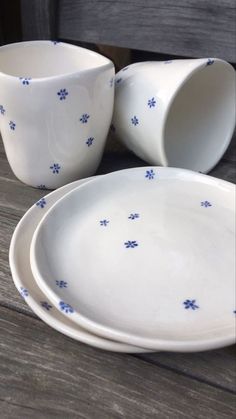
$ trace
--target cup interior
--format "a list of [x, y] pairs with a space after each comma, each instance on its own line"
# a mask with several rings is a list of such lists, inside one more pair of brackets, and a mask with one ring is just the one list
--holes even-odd
[[178, 90], [170, 106], [164, 129], [164, 145], [167, 163], [168, 166], [179, 167], [204, 172], [210, 171], [220, 159], [227, 147], [231, 139], [235, 123], [235, 75], [233, 69], [228, 63], [221, 61], [216, 61], [212, 64], [200, 69], [195, 70], [191, 76]]
[[0, 72], [17, 77], [21, 77], [41, 78], [57, 76], [73, 73], [84, 70], [100, 67], [110, 62], [107, 58], [101, 55], [87, 49], [64, 43], [55, 43], [52, 41], [33, 41], [8, 45], [0, 48]]

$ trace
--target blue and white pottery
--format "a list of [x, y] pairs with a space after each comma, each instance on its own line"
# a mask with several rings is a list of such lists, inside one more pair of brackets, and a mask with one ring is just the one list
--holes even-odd
[[[47, 206], [34, 205], [29, 209], [18, 224], [13, 235], [10, 246], [9, 258], [11, 271], [14, 283], [20, 294], [25, 301], [40, 319], [56, 330], [76, 340], [98, 348], [116, 352], [135, 353], [147, 352], [147, 350], [126, 344], [106, 339], [93, 334], [71, 321], [69, 312], [64, 316], [66, 306], [62, 304], [63, 310], [58, 311], [50, 300], [37, 285], [33, 276], [30, 264], [30, 245], [35, 229], [44, 216], [47, 210], [51, 208], [57, 201], [67, 193], [72, 190], [91, 180], [91, 178], [80, 180], [66, 185], [47, 195], [45, 199]], [[60, 278], [61, 279], [55, 281], [55, 286], [64, 291], [64, 300], [66, 297], [66, 291], [69, 285], [68, 282]]]
[[[158, 167], [144, 167], [112, 173], [93, 180], [70, 192], [55, 203], [36, 228], [31, 245], [31, 268], [37, 284], [59, 312], [80, 326], [100, 336], [151, 350], [186, 351], [200, 351], [229, 345], [235, 342], [235, 186], [230, 183], [188, 170]], [[66, 282], [66, 287], [59, 287], [60, 281]]]
[[233, 67], [228, 63], [219, 59], [205, 59], [198, 59], [175, 60], [160, 62], [146, 62], [133, 64], [122, 70], [116, 75], [114, 116], [112, 126], [116, 136], [131, 150], [150, 164], [185, 168], [205, 173], [209, 171], [217, 164], [229, 145], [235, 125], [235, 72]]
[[109, 83], [114, 74], [114, 65], [110, 60], [90, 50], [64, 43], [56, 43], [49, 41], [32, 41], [8, 45], [0, 48], [0, 129], [9, 163], [16, 176], [25, 183], [36, 187], [42, 184], [46, 185], [51, 190], [74, 180], [92, 175], [96, 171], [101, 159], [112, 116], [114, 96], [114, 86]]

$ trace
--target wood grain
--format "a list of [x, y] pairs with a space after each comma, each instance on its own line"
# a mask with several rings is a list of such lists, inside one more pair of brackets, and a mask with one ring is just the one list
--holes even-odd
[[170, 353], [166, 352], [158, 353], [136, 355], [141, 359], [146, 360], [150, 363], [151, 362], [156, 365], [163, 366], [171, 370], [180, 372], [185, 375], [199, 380], [201, 382], [207, 383], [217, 387], [227, 389], [236, 395], [236, 347], [234, 344], [233, 346], [219, 350], [204, 352], [184, 354], [178, 353]]
[[233, 418], [234, 410], [234, 398], [232, 394], [199, 382], [127, 355], [106, 353], [76, 342], [50, 329], [38, 321], [8, 309], [0, 307], [0, 334], [5, 339], [0, 341], [1, 375], [0, 385], [1, 401], [14, 406], [19, 405], [19, 410], [13, 418], [21, 417], [21, 405], [32, 409], [32, 417], [36, 418], [41, 417], [74, 418], [74, 417], [103, 419], [120, 418], [187, 418], [191, 417], [196, 418], [220, 419]]
[[[102, 352], [74, 341], [60, 334], [38, 320], [16, 291], [10, 273], [8, 259], [8, 250], [11, 236], [17, 223], [26, 210], [46, 192], [25, 186], [15, 178], [6, 160], [2, 144], [0, 143], [0, 319], [0, 400], [1, 418], [73, 418], [153, 418], [182, 418], [191, 416], [195, 418], [233, 418], [235, 383], [235, 367], [236, 356], [234, 347], [225, 348], [221, 350], [192, 354], [159, 353], [129, 356]], [[146, 164], [134, 155], [110, 140], [99, 170], [102, 173]], [[235, 149], [235, 140], [233, 140], [224, 158], [214, 170], [215, 176], [233, 180], [235, 169], [234, 153]]]
[[[148, 354], [140, 356], [145, 360], [161, 366], [167, 367], [191, 377], [196, 377], [200, 380], [209, 384], [227, 389], [231, 391], [236, 391], [236, 371], [232, 366], [236, 361], [236, 354], [234, 346], [220, 350], [193, 354], [182, 354], [164, 353], [148, 355]], [[14, 211], [12, 210], [4, 215], [4, 211], [0, 207], [0, 223], [1, 227], [0, 242], [0, 275], [1, 279], [0, 286], [0, 304], [31, 316], [36, 317], [28, 306], [21, 297], [15, 287], [11, 278], [8, 260], [8, 249], [11, 237], [16, 223], [20, 219], [21, 212]]]
[[[72, 340], [55, 331], [39, 320], [21, 298], [15, 288], [11, 277], [8, 260], [8, 251], [11, 237], [17, 223], [26, 210], [45, 193], [22, 184], [16, 179], [7, 162], [2, 144], [0, 139], [0, 415], [1, 419], [21, 419], [69, 418], [104, 419], [123, 418], [127, 419], [172, 418], [226, 419], [235, 418], [235, 347], [225, 348], [221, 350], [191, 354], [162, 353], [135, 355], [114, 354], [98, 350]], [[235, 3], [231, 0], [182, 0], [178, 2], [171, 0], [130, 0], [101, 0], [97, 1], [47, 0], [21, 0], [21, 5], [24, 39], [54, 39], [59, 36], [68, 40], [82, 41], [142, 49], [174, 55], [193, 56], [218, 56], [235, 62]], [[131, 167], [148, 165], [110, 138], [98, 174]], [[235, 182], [236, 141], [233, 140], [223, 159], [210, 174], [214, 176]]]
[[21, 0], [21, 12], [22, 32], [23, 40], [40, 40], [47, 39], [52, 40], [56, 39], [56, 19], [57, 15], [56, 8], [57, 0], [34, 0], [30, 1], [26, 0]]
[[[43, 196], [45, 192], [28, 187], [17, 180], [4, 179], [1, 164], [0, 169], [0, 188], [1, 192], [0, 199], [0, 278], [0, 304], [25, 313], [31, 316], [33, 315], [30, 309], [21, 298], [14, 286], [11, 278], [8, 260], [8, 250], [12, 234], [17, 223], [25, 211], [38, 199]], [[227, 348], [220, 351], [205, 352], [201, 354], [157, 354], [150, 356], [145, 354], [145, 360], [162, 366], [167, 367], [184, 374], [195, 377], [204, 382], [223, 387], [231, 391], [235, 390], [235, 369], [231, 367], [235, 362], [235, 354], [231, 348]], [[119, 153], [110, 151], [105, 154], [100, 170], [100, 172], [107, 172], [111, 170], [140, 165], [144, 164], [141, 160], [137, 159], [134, 155], [125, 151]], [[8, 172], [7, 168], [8, 164], [4, 165], [4, 173]]]
[[42, 196], [46, 194], [47, 192], [27, 186], [17, 180], [5, 179], [0, 176], [0, 189], [1, 193], [0, 200], [0, 206], [3, 207], [16, 209], [20, 210], [25, 211]]
[[122, 0], [86, 0], [60, 0], [58, 7], [58, 36], [64, 39], [90, 42], [129, 48], [145, 50], [168, 54], [195, 57], [213, 56], [236, 62], [235, 41], [235, 32], [236, 6], [234, 0], [182, 0], [177, 2], [173, 0], [134, 0], [130, 1]]

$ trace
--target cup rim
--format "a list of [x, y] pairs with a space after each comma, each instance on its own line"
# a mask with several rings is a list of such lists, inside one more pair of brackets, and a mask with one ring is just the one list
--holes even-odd
[[[166, 125], [170, 110], [177, 96], [187, 81], [191, 79], [193, 75], [206, 66], [206, 58], [200, 58], [198, 59], [192, 59], [196, 62], [196, 65], [180, 82], [173, 93], [169, 101], [165, 110], [165, 114], [163, 120], [161, 133], [160, 140], [160, 154], [163, 166], [169, 166], [167, 155], [165, 147], [165, 140], [166, 142], [165, 135]], [[215, 162], [204, 171], [200, 173], [207, 173], [213, 169], [220, 160], [227, 149], [230, 143], [235, 127], [235, 118], [229, 130], [228, 137], [225, 141], [224, 150], [220, 152]], [[210, 59], [215, 62], [219, 62], [228, 67], [233, 69], [232, 65], [225, 60], [214, 57]]]
[[[47, 44], [55, 42], [59, 44], [68, 49], [81, 50], [92, 56], [98, 57], [104, 59], [104, 64], [89, 68], [56, 75], [39, 77], [33, 77], [34, 82], [44, 82], [48, 80], [55, 80], [73, 77], [77, 75], [86, 74], [96, 73], [100, 70], [104, 71], [105, 69], [114, 68], [114, 63], [108, 58], [101, 54], [86, 48], [68, 43], [59, 41], [47, 40], [33, 40], [29, 41], [26, 41], [8, 44], [0, 46], [0, 54], [3, 49], [8, 49], [21, 48], [27, 46], [41, 44]], [[2, 71], [0, 70], [0, 76], [12, 79], [13, 80], [17, 79], [18, 81], [20, 74], [19, 76], [15, 76]]]

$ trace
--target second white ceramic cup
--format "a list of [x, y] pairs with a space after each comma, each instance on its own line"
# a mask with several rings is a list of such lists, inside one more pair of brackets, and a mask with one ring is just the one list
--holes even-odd
[[123, 69], [116, 75], [115, 104], [113, 120], [113, 129], [118, 137], [138, 156], [153, 165], [171, 166], [189, 169], [205, 173], [209, 171], [217, 164], [229, 145], [235, 125], [235, 72], [232, 66], [228, 63], [219, 59], [188, 59], [159, 62], [151, 62], [137, 63]]
[[0, 48], [0, 128], [8, 160], [13, 171], [20, 180], [32, 186], [53, 189], [77, 179], [87, 177], [94, 174], [100, 162], [111, 120], [113, 110], [114, 92], [113, 80], [114, 74], [114, 65], [110, 60], [92, 51], [69, 44], [46, 41], [33, 41], [8, 45]]

